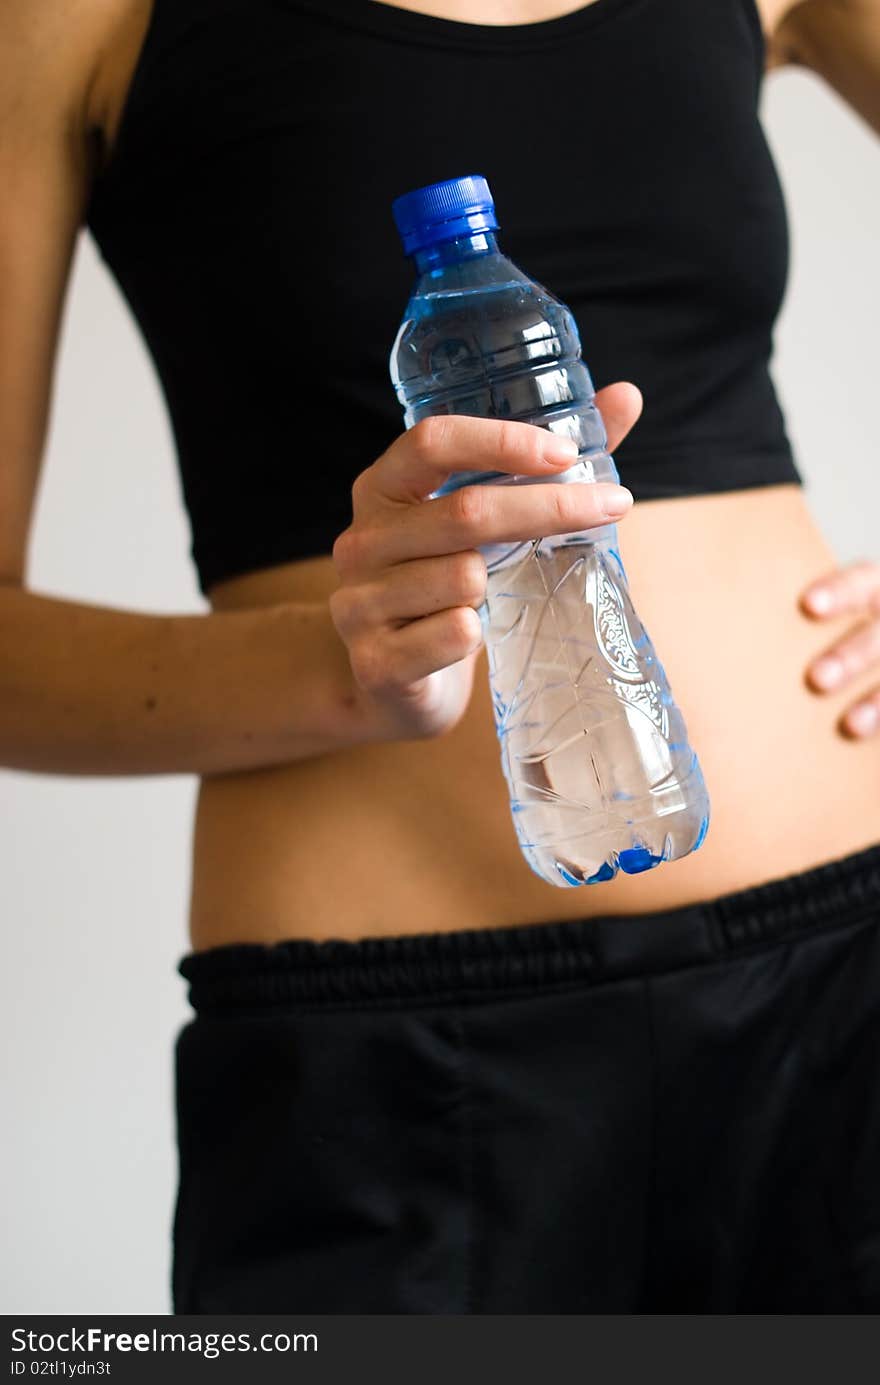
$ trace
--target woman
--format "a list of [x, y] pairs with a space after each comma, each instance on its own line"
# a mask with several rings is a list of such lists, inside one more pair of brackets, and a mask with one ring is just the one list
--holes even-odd
[[[839, 571], [801, 489], [766, 367], [786, 266], [784, 210], [755, 109], [763, 65], [810, 64], [880, 130], [880, 4], [875, 0], [591, 0], [428, 0], [410, 5], [369, 0], [93, 0], [77, 6], [4, 7], [0, 48], [4, 119], [1, 324], [14, 349], [0, 353], [3, 763], [35, 770], [89, 774], [195, 772], [202, 776], [195, 830], [190, 953], [182, 964], [198, 1015], [178, 1042], [179, 1191], [173, 1291], [177, 1311], [574, 1312], [839, 1310], [880, 1307], [878, 1032], [880, 567], [869, 561]], [[527, 869], [511, 826], [476, 615], [486, 584], [479, 544], [576, 530], [621, 515], [621, 548], [635, 602], [662, 658], [712, 795], [707, 841], [690, 857], [588, 889], [554, 889]], [[498, 196], [502, 249], [574, 308], [627, 494], [613, 487], [534, 486], [421, 503], [442, 475], [461, 467], [548, 475], [547, 435], [529, 426], [454, 417], [402, 434], [386, 358], [411, 280], [387, 219], [391, 198], [412, 187], [479, 169]], [[135, 311], [167, 392], [208, 615], [153, 617], [49, 599], [26, 590], [25, 555], [65, 279], [80, 226], [88, 225]]]

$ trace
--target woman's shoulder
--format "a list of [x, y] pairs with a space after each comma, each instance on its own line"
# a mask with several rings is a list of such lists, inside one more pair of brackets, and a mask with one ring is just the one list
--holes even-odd
[[0, 8], [0, 60], [4, 93], [20, 114], [40, 122], [42, 114], [50, 118], [59, 108], [68, 114], [67, 129], [86, 132], [101, 121], [103, 112], [112, 117], [113, 96], [118, 89], [127, 49], [137, 42], [137, 32], [149, 15], [152, 0], [39, 0], [4, 0]]
[[[766, 41], [768, 70], [800, 61], [800, 55], [796, 44], [798, 12], [802, 7], [802, 0], [754, 0], [761, 22]], [[811, 0], [810, 9], [822, 8], [822, 0]]]
[[89, 123], [101, 146], [101, 162], [106, 163], [114, 146], [130, 87], [150, 24], [156, 0], [52, 0], [56, 5], [63, 4], [72, 9], [81, 9], [90, 28], [93, 51], [92, 73], [88, 93]]

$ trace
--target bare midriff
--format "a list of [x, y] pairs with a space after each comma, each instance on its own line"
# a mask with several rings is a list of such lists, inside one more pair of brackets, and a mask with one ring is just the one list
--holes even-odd
[[[685, 905], [818, 865], [880, 841], [880, 740], [851, 740], [838, 726], [841, 713], [870, 682], [870, 674], [836, 694], [817, 694], [804, 680], [808, 663], [854, 622], [851, 616], [817, 622], [800, 612], [799, 598], [806, 585], [837, 564], [802, 488], [787, 484], [712, 495], [638, 502], [618, 530], [633, 601], [657, 649], [702, 765], [713, 808], [708, 835], [697, 852], [639, 875], [569, 890], [547, 884], [529, 869], [515, 837], [490, 700], [485, 650], [481, 651], [469, 710], [453, 730], [435, 739], [363, 745], [272, 769], [210, 777], [200, 785], [194, 839], [191, 939], [196, 950], [230, 942], [362, 937], [503, 926], [605, 914], [639, 913]], [[330, 556], [297, 562], [219, 583], [210, 594], [215, 609], [327, 599], [338, 582]]]

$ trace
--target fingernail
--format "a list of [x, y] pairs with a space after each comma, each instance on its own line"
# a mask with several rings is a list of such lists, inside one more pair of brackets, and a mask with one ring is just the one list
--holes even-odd
[[872, 733], [877, 729], [878, 721], [878, 709], [872, 704], [866, 703], [853, 708], [847, 715], [846, 721], [851, 730], [857, 735], [867, 735]]
[[832, 609], [833, 603], [833, 596], [829, 588], [813, 588], [807, 593], [806, 600], [811, 609], [817, 614], [826, 614]]
[[625, 514], [633, 504], [634, 498], [628, 488], [611, 484], [603, 487], [600, 502], [606, 514], [613, 519]]
[[827, 657], [819, 660], [813, 665], [811, 670], [813, 681], [825, 688], [830, 688], [839, 683], [843, 676], [843, 666], [840, 660], [834, 657]]
[[579, 445], [574, 439], [555, 435], [548, 435], [548, 439], [543, 445], [543, 458], [546, 463], [553, 465], [559, 465], [564, 463], [569, 465], [579, 457]]

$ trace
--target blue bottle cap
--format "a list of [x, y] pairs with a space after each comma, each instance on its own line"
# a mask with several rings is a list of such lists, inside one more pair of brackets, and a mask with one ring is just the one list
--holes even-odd
[[481, 231], [498, 229], [493, 200], [486, 179], [481, 175], [473, 174], [428, 185], [397, 197], [392, 204], [392, 213], [407, 255], [434, 244]]

